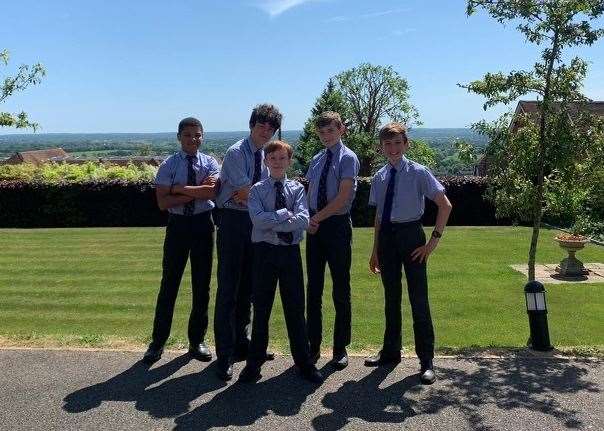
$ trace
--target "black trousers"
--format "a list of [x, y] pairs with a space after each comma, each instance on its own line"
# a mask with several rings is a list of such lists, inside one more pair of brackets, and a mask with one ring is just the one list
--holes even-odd
[[247, 351], [249, 343], [249, 329], [251, 318], [252, 255], [251, 233], [252, 227], [251, 219], [246, 211], [227, 209], [219, 209], [217, 240], [218, 262], [218, 282], [214, 320], [214, 325], [216, 352], [219, 359], [228, 360], [233, 356], [235, 349]]
[[190, 344], [195, 345], [203, 341], [205, 336], [208, 324], [208, 308], [210, 283], [212, 267], [213, 239], [214, 226], [209, 211], [192, 216], [170, 215], [165, 235], [163, 257], [163, 267], [162, 278], [156, 306], [152, 337], [152, 346], [159, 348], [163, 347], [169, 336], [171, 327], [175, 303], [184, 270], [188, 259], [190, 258], [192, 291], [192, 307], [188, 327], [188, 337]]
[[309, 350], [304, 317], [304, 287], [302, 265], [299, 245], [280, 246], [262, 242], [254, 244], [254, 270], [252, 296], [254, 311], [252, 336], [247, 364], [253, 367], [260, 367], [266, 359], [266, 353], [269, 337], [269, 322], [278, 281], [291, 352], [295, 363], [302, 368], [309, 366]]
[[385, 292], [385, 309], [386, 325], [383, 344], [383, 355], [398, 355], [402, 345], [402, 317], [401, 308], [402, 286], [402, 267], [404, 267], [412, 313], [416, 355], [421, 359], [432, 359], [434, 355], [434, 334], [429, 305], [428, 297], [426, 263], [411, 259], [411, 254], [416, 248], [425, 244], [426, 240], [421, 223], [417, 222], [394, 224], [383, 227], [379, 233], [378, 256], [381, 272], [381, 276]]
[[306, 246], [306, 260], [308, 281], [307, 288], [307, 327], [311, 352], [319, 352], [322, 339], [322, 302], [326, 263], [329, 266], [333, 284], [332, 294], [335, 310], [335, 321], [333, 347], [335, 351], [340, 351], [350, 344], [351, 336], [351, 294], [350, 279], [351, 259], [352, 227], [350, 217], [347, 213], [346, 215], [334, 215], [321, 222], [319, 229], [314, 235], [307, 235]]

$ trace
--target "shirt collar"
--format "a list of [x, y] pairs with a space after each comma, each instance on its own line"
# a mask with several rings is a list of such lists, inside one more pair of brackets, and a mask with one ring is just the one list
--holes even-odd
[[254, 154], [257, 152], [255, 151], [262, 151], [262, 148], [257, 148], [254, 143], [251, 137], [251, 135], [250, 135], [246, 138], [247, 144], [248, 142], [248, 147], [253, 155]]
[[329, 151], [333, 154], [331, 155], [337, 155], [341, 149], [343, 144], [341, 140], [340, 140], [330, 148], [326, 148], [326, 152]]
[[397, 172], [406, 171], [408, 171], [408, 159], [403, 155], [401, 159], [397, 164], [396, 166], [392, 166], [389, 162], [388, 165], [389, 166], [388, 170], [393, 167], [395, 168]]
[[269, 181], [269, 182], [274, 189], [275, 182], [276, 183], [277, 181], [281, 181], [284, 186], [288, 178], [286, 173], [283, 179], [279, 180], [275, 179], [271, 176], [268, 177]]
[[[181, 159], [185, 161], [187, 160], [187, 156], [190, 156], [186, 152], [181, 149], [178, 153], [180, 155]], [[199, 152], [198, 150], [194, 156], [196, 161], [197, 160], [199, 159]]]

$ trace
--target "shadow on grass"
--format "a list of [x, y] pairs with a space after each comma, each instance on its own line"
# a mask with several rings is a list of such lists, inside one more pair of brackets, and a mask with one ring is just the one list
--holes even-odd
[[[127, 370], [104, 382], [77, 391], [65, 397], [64, 411], [78, 413], [96, 408], [104, 401], [133, 401], [137, 410], [144, 411], [157, 418], [175, 418], [176, 430], [205, 430], [215, 427], [248, 426], [267, 416], [291, 417], [301, 414], [292, 425], [296, 428], [312, 427], [317, 430], [338, 430], [358, 419], [368, 423], [402, 423], [409, 418], [422, 415], [434, 415], [445, 410], [465, 421], [471, 429], [483, 431], [497, 429], [491, 422], [495, 410], [500, 413], [515, 411], [514, 416], [522, 416], [522, 411], [544, 415], [558, 424], [560, 428], [584, 429], [586, 425], [581, 419], [580, 412], [563, 402], [571, 395], [574, 399], [601, 392], [600, 387], [588, 378], [589, 370], [602, 365], [600, 360], [514, 357], [495, 359], [472, 358], [461, 360], [458, 367], [453, 360], [441, 360], [446, 366], [437, 366], [438, 382], [429, 387], [420, 386], [417, 373], [391, 383], [394, 376], [388, 377], [395, 367], [381, 367], [364, 374], [357, 380], [350, 380], [335, 388], [329, 388], [330, 378], [323, 386], [318, 387], [303, 380], [291, 368], [275, 376], [254, 384], [231, 383], [227, 386], [215, 376], [213, 364], [196, 373], [168, 379], [189, 360], [186, 356], [181, 356], [159, 367], [151, 369], [139, 362]], [[314, 401], [303, 407], [310, 394], [336, 389], [323, 395], [318, 406]], [[217, 390], [210, 400], [191, 410], [191, 404], [203, 395]], [[327, 377], [331, 370], [327, 365], [322, 371]]]

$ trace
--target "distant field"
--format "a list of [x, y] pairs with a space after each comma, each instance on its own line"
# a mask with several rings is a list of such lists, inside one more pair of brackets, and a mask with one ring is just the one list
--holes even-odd
[[[0, 230], [0, 339], [5, 344], [113, 346], [142, 346], [148, 341], [161, 271], [162, 242], [164, 232], [162, 228], [71, 229]], [[526, 280], [507, 265], [525, 262], [530, 232], [525, 228], [498, 228], [450, 227], [429, 263], [431, 303], [439, 349], [475, 347], [519, 347], [525, 345], [527, 337], [527, 320], [522, 289]], [[551, 339], [556, 346], [604, 346], [604, 284], [547, 285]], [[379, 279], [369, 273], [367, 261], [371, 243], [371, 229], [358, 228], [354, 230], [353, 271], [353, 348], [359, 352], [379, 348], [383, 331], [383, 293]], [[189, 275], [187, 270], [177, 304], [171, 342], [177, 345], [186, 344], [186, 324], [190, 300]], [[540, 243], [539, 262], [550, 263], [559, 261], [564, 254], [552, 240], [554, 231], [543, 231]], [[275, 348], [285, 350], [287, 345], [280, 302], [277, 298], [272, 318], [271, 341]], [[326, 312], [324, 348], [328, 348], [332, 335], [333, 315], [329, 281], [324, 300]], [[578, 255], [586, 262], [604, 262], [604, 248], [590, 245]], [[409, 348], [412, 342], [410, 312], [404, 296], [404, 344]], [[216, 283], [215, 276], [212, 282], [210, 317], [212, 317]], [[206, 339], [212, 343], [211, 328]]]

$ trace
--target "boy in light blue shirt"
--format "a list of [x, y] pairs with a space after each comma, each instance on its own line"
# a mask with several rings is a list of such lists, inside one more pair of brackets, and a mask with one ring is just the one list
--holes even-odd
[[[389, 162], [373, 176], [368, 204], [376, 207], [374, 245], [369, 263], [370, 269], [374, 274], [380, 273], [385, 293], [385, 305], [386, 325], [382, 350], [376, 355], [365, 360], [365, 366], [378, 366], [401, 361], [402, 332], [401, 328], [402, 268], [404, 267], [412, 313], [416, 355], [420, 361], [420, 381], [424, 384], [432, 384], [436, 378], [433, 368], [434, 346], [434, 334], [429, 305], [426, 263], [428, 257], [436, 247], [442, 235], [452, 207], [444, 192], [444, 188], [426, 167], [407, 159], [404, 155], [409, 147], [405, 126], [399, 123], [389, 123], [382, 128], [379, 135], [382, 151]], [[435, 202], [438, 208], [435, 228], [427, 244], [421, 221], [424, 210], [424, 197]]]
[[252, 186], [249, 196], [248, 209], [252, 221], [253, 267], [252, 301], [254, 310], [252, 328], [252, 334], [246, 366], [240, 374], [239, 381], [246, 382], [254, 382], [261, 378], [260, 369], [265, 360], [269, 337], [269, 321], [277, 285], [279, 285], [292, 356], [303, 378], [316, 383], [323, 382], [323, 377], [310, 360], [309, 346], [304, 317], [304, 290], [302, 264], [299, 244], [309, 223], [309, 215], [304, 187], [298, 182], [287, 178], [285, 173], [291, 162], [292, 148], [283, 141], [273, 141], [264, 148], [265, 162], [269, 169], [270, 176]]
[[160, 166], [156, 177], [156, 195], [159, 208], [170, 213], [165, 235], [162, 278], [156, 306], [151, 343], [143, 359], [149, 365], [160, 359], [165, 343], [169, 337], [175, 303], [184, 270], [189, 258], [191, 265], [192, 307], [188, 326], [189, 356], [202, 361], [210, 361], [212, 356], [204, 341], [208, 323], [208, 304], [212, 263], [214, 226], [210, 212], [214, 208], [215, 186], [220, 167], [214, 158], [199, 152], [203, 137], [203, 129], [199, 120], [190, 117], [184, 119], [179, 123], [177, 137], [181, 146], [181, 151], [167, 158]]

